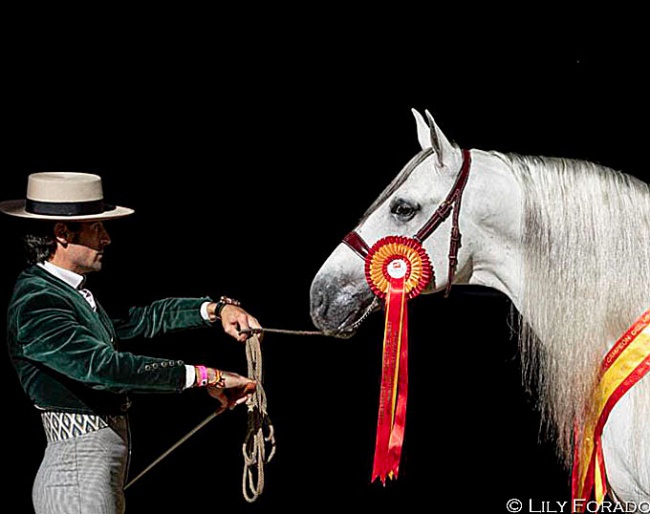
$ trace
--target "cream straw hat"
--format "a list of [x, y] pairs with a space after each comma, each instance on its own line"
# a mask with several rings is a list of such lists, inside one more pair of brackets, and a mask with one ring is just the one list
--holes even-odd
[[41, 172], [28, 175], [26, 200], [11, 200], [0, 202], [0, 211], [13, 216], [36, 219], [66, 221], [108, 220], [127, 216], [133, 213], [133, 209], [106, 204], [104, 201], [101, 177], [95, 174], [72, 172]]

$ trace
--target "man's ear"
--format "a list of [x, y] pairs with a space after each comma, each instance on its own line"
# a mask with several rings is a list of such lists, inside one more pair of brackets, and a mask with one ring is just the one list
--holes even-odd
[[54, 226], [53, 232], [57, 243], [65, 247], [69, 242], [70, 233], [65, 223], [57, 222]]

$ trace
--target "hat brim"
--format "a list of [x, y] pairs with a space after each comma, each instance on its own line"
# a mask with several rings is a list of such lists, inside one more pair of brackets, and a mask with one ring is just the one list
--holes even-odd
[[24, 218], [57, 221], [86, 221], [101, 220], [99, 221], [121, 218], [133, 214], [134, 210], [126, 207], [118, 206], [100, 213], [89, 215], [78, 215], [72, 216], [35, 214], [25, 210], [26, 200], [10, 200], [0, 202], [0, 212], [13, 216]]

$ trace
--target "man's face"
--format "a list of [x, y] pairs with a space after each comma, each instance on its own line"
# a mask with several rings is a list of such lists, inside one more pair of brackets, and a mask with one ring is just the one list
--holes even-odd
[[101, 220], [91, 222], [81, 222], [81, 229], [77, 232], [72, 233], [64, 252], [72, 270], [78, 273], [83, 274], [94, 271], [100, 271], [102, 266], [103, 252], [105, 247], [112, 242]]

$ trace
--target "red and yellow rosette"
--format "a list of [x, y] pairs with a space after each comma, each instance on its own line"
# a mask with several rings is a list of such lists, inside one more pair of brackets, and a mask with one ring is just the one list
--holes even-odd
[[404, 435], [408, 384], [408, 335], [407, 300], [415, 297], [432, 281], [433, 275], [432, 265], [424, 249], [417, 240], [401, 236], [389, 236], [379, 240], [370, 250], [365, 261], [365, 272], [367, 281], [375, 294], [385, 300], [385, 328], [384, 333], [380, 398], [374, 459], [371, 483], [379, 477], [385, 486], [386, 477], [397, 479]]

